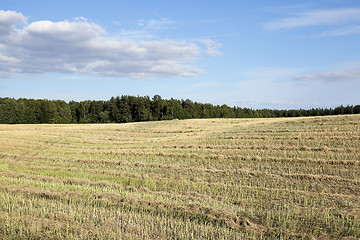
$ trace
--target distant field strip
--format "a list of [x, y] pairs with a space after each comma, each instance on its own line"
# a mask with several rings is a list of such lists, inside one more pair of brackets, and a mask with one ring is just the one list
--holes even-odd
[[199, 119], [117, 124], [59, 125], [0, 125], [0, 239], [190, 239], [360, 239], [360, 115], [343, 116], [263, 119]]

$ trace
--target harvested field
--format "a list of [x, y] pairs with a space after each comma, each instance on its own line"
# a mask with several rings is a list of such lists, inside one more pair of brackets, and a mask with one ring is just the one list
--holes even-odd
[[259, 239], [360, 239], [360, 115], [319, 117], [262, 119], [202, 119], [116, 124], [62, 125], [0, 125], [0, 239], [40, 239], [44, 238], [59, 239]]

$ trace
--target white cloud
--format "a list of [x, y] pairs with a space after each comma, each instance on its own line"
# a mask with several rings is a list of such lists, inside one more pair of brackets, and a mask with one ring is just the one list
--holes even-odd
[[265, 24], [264, 28], [268, 31], [272, 31], [285, 29], [286, 30], [294, 28], [302, 27], [317, 26], [325, 26], [342, 25], [347, 24], [353, 22], [358, 22], [360, 19], [360, 8], [343, 8], [341, 9], [321, 10], [304, 12], [296, 15], [297, 16], [282, 19], [273, 21]]
[[0, 55], [0, 63], [3, 64], [11, 64], [19, 62], [19, 60], [15, 58], [2, 55]]
[[304, 82], [307, 81], [314, 81], [335, 82], [339, 82], [353, 80], [360, 80], [360, 71], [358, 70], [349, 70], [347, 71], [340, 71], [322, 72], [318, 72], [306, 74], [298, 75], [293, 76], [293, 79]]
[[[3, 35], [0, 39], [0, 63], [6, 63], [0, 65], [0, 75], [4, 76], [14, 73], [27, 74], [31, 73], [40, 74], [48, 72], [67, 73], [79, 73], [103, 76], [141, 78], [166, 77], [183, 76], [192, 77], [205, 71], [196, 66], [196, 61], [200, 55], [208, 55], [209, 49], [214, 49], [220, 47], [214, 42], [203, 43], [165, 39], [136, 41], [124, 38], [120, 40], [112, 38], [102, 27], [83, 18], [77, 18], [72, 21], [62, 21], [58, 22], [46, 21], [33, 22], [18, 29], [17, 25], [26, 23], [26, 19], [21, 13], [0, 11], [0, 31]], [[158, 21], [153, 20], [146, 24], [146, 27], [159, 28], [171, 23], [171, 20], [163, 19]]]
[[2, 35], [9, 34], [9, 32], [13, 31], [16, 25], [20, 24], [24, 24], [26, 23], [26, 19], [22, 14], [12, 11], [6, 11], [0, 10], [0, 36]]

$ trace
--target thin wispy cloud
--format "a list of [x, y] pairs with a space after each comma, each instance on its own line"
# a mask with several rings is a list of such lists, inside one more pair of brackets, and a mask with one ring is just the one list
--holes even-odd
[[300, 72], [301, 70], [302, 69], [292, 68], [291, 68], [269, 67], [254, 67], [256, 68], [249, 69], [241, 74], [241, 77], [247, 81], [262, 80], [260, 81], [266, 80], [264, 81], [271, 82], [285, 80], [289, 79], [292, 76]]
[[[25, 17], [20, 13], [9, 11], [0, 11], [0, 76], [10, 76], [16, 74], [41, 74], [49, 72], [62, 73], [76, 73], [100, 76], [138, 78], [174, 77], [179, 76], [192, 77], [205, 72], [195, 64], [197, 60], [201, 55], [208, 56], [209, 45], [197, 41], [162, 39], [151, 40], [145, 39], [137, 41], [125, 38], [119, 39], [114, 38], [99, 25], [84, 18], [77, 18], [70, 21], [66, 20], [57, 22], [47, 21], [38, 21], [28, 24]], [[170, 20], [154, 20], [145, 24], [144, 28], [161, 28], [170, 23]]]
[[360, 25], [356, 25], [358, 26], [348, 26], [337, 29], [330, 30], [326, 31], [323, 32], [316, 36], [319, 37], [340, 36], [346, 36], [351, 35], [360, 34]]
[[353, 80], [360, 80], [360, 71], [358, 70], [349, 70], [347, 71], [338, 71], [320, 72], [298, 75], [293, 76], [293, 79], [297, 81], [306, 82], [322, 81], [323, 82], [341, 82]]
[[[132, 24], [132, 28], [128, 29], [121, 29], [121, 30], [118, 35], [119, 38], [131, 39], [135, 41], [140, 41], [144, 39], [153, 39], [160, 38], [156, 35], [160, 32], [169, 29], [176, 28], [177, 24], [176, 22], [171, 20], [167, 18], [161, 18], [159, 19], [153, 19], [147, 20], [141, 19]], [[120, 25], [122, 24], [118, 23], [114, 22], [116, 23], [113, 24]]]
[[176, 22], [171, 20], [167, 18], [163, 18], [159, 19], [151, 19], [147, 21], [141, 20], [139, 20], [139, 25], [145, 29], [154, 30], [160, 30], [173, 27], [176, 25]]
[[[330, 30], [326, 35], [346, 35], [356, 33], [359, 31], [354, 25], [360, 24], [360, 8], [344, 8], [340, 9], [318, 10], [313, 11], [309, 11], [293, 14], [293, 17], [285, 18], [266, 23], [263, 28], [267, 31], [288, 30], [296, 28], [308, 27], [319, 26], [342, 26], [342, 28]], [[335, 32], [338, 31], [338, 34]]]
[[222, 47], [222, 44], [220, 43], [218, 43], [210, 39], [201, 39], [203, 40], [199, 40], [199, 42], [206, 46], [207, 50], [206, 52], [207, 56], [212, 57], [218, 56], [223, 54], [222, 53], [222, 52], [218, 49]]
[[202, 83], [193, 84], [187, 87], [186, 90], [204, 89], [211, 87], [214, 87], [219, 86], [219, 83], [215, 82], [200, 82]]

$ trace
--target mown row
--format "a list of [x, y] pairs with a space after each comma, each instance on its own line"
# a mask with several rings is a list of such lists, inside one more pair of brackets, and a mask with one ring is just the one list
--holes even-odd
[[303, 118], [249, 119], [206, 119], [118, 124], [74, 125], [0, 125], [0, 238], [16, 239], [20, 238], [83, 239], [91, 238], [100, 239], [250, 239], [310, 239], [314, 238], [331, 239], [343, 238], [352, 239], [360, 238], [360, 115]]

